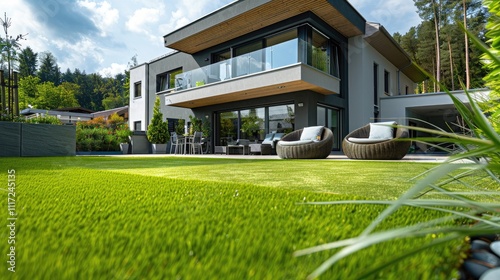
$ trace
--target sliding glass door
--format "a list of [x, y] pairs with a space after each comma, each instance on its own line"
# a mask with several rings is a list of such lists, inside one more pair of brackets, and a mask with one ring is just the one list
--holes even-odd
[[332, 130], [334, 137], [334, 145], [333, 150], [340, 150], [341, 136], [340, 137], [341, 127], [340, 110], [336, 108], [332, 107], [322, 106], [317, 106], [317, 125], [325, 126]]

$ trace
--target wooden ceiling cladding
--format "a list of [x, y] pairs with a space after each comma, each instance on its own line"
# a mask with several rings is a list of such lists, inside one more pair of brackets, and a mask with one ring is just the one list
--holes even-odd
[[362, 32], [330, 4], [325, 0], [313, 0], [309, 1], [295, 0], [280, 1], [276, 0], [260, 6], [243, 14], [239, 15], [212, 27], [210, 27], [198, 33], [178, 41], [170, 44], [167, 42], [166, 47], [192, 54], [216, 45], [249, 33], [262, 28], [279, 22], [291, 17], [310, 11], [314, 13], [331, 26], [342, 34], [347, 37], [362, 35]]

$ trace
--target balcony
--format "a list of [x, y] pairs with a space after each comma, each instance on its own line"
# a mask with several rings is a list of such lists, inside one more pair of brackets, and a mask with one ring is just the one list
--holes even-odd
[[[338, 73], [337, 66], [331, 67], [331, 57], [327, 50], [315, 49], [298, 39], [294, 39], [273, 46], [252, 52], [177, 75], [175, 79], [175, 90], [168, 92], [160, 92], [165, 94], [165, 101], [167, 105], [189, 108], [193, 108], [262, 97], [304, 90], [311, 90], [326, 95], [339, 93], [339, 79], [329, 74], [333, 68], [333, 73]], [[302, 63], [299, 58], [299, 50], [311, 50], [310, 63]]]

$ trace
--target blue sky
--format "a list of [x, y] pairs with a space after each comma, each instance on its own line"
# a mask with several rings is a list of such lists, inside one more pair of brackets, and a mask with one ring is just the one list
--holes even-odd
[[[169, 52], [163, 45], [162, 36], [206, 14], [234, 1], [231, 0], [104, 0], [6, 0], [10, 4], [2, 6], [0, 11], [12, 19], [12, 25], [9, 31], [9, 35], [28, 34], [27, 41], [22, 41], [22, 47], [29, 46], [36, 52], [50, 51], [55, 56], [62, 71], [78, 69], [87, 73], [99, 72], [103, 75], [112, 75], [124, 71], [135, 54], [139, 63], [145, 62]], [[412, 0], [348, 0], [367, 21], [382, 23], [391, 34], [395, 32], [406, 33], [410, 27], [418, 25], [420, 21]]]

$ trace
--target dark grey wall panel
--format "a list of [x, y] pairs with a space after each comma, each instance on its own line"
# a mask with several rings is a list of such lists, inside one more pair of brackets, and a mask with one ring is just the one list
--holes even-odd
[[22, 145], [21, 156], [74, 156], [76, 153], [76, 126], [62, 125], [34, 124], [22, 124]]
[[131, 141], [131, 148], [132, 154], [149, 154], [150, 152], [151, 145], [147, 138], [145, 134], [143, 135], [133, 135], [130, 137]]
[[21, 123], [4, 122], [0, 122], [0, 157], [18, 157], [22, 154], [20, 152], [21, 150], [20, 146], [21, 144]]
[[76, 127], [67, 125], [30, 124], [7, 122], [0, 122], [0, 157], [38, 156], [74, 156], [76, 153]]

